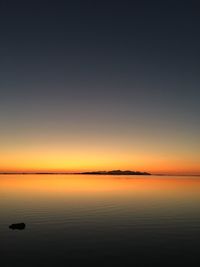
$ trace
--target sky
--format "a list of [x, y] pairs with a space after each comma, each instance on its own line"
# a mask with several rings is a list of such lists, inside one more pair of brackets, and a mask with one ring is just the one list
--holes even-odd
[[199, 6], [197, 1], [91, 1], [21, 1], [1, 0], [0, 6], [0, 171], [71, 171], [125, 169], [148, 171], [154, 173], [167, 173], [200, 174], [200, 69], [199, 65], [200, 55], [200, 27]]

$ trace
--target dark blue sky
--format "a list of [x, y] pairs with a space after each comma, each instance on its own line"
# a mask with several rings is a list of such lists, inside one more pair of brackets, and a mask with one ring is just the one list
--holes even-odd
[[[104, 133], [110, 141], [116, 133], [117, 136], [126, 129], [130, 140], [130, 147], [135, 134], [143, 136], [141, 142], [156, 144], [155, 136], [170, 137], [167, 143], [175, 144], [177, 140], [182, 140], [179, 146], [187, 144], [185, 151], [190, 147], [197, 153], [195, 149], [200, 131], [199, 121], [200, 107], [199, 103], [200, 95], [200, 51], [200, 22], [198, 1], [11, 1], [7, 0], [0, 3], [0, 28], [1, 32], [0, 53], [0, 119], [2, 131], [2, 140], [6, 138], [7, 142], [13, 143], [17, 136], [22, 136], [28, 142], [30, 134], [29, 129], [38, 129], [42, 132], [50, 131], [59, 136], [64, 132], [72, 134], [77, 131], [88, 136], [91, 131], [91, 137]], [[55, 133], [55, 126], [60, 130]], [[35, 132], [36, 140], [39, 133]]]

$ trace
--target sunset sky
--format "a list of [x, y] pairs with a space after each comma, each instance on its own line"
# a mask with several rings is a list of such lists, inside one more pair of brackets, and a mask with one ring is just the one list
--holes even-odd
[[163, 173], [200, 174], [200, 70], [199, 66], [200, 52], [200, 20], [198, 7], [194, 1], [182, 1], [181, 5], [176, 1], [52, 1], [13, 1], [3, 0], [0, 4], [1, 39], [0, 44], [0, 171], [72, 171], [126, 169]]

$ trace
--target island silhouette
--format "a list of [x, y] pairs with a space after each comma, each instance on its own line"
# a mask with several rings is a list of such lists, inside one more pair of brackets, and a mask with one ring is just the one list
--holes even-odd
[[151, 175], [151, 173], [138, 171], [124, 170], [113, 170], [109, 171], [94, 171], [76, 172], [0, 172], [0, 174], [10, 174], [8, 175], [15, 174], [19, 174], [23, 175], [34, 174], [43, 175], [47, 174], [62, 175], [67, 175], [71, 174], [76, 175], [82, 175], [86, 174], [91, 175]]
[[114, 170], [110, 171], [98, 171], [84, 172], [78, 173], [81, 174], [90, 174], [93, 175], [91, 174], [95, 175], [93, 174], [98, 175], [151, 175], [150, 173], [146, 172], [135, 171], [127, 170], [124, 171], [120, 170]]

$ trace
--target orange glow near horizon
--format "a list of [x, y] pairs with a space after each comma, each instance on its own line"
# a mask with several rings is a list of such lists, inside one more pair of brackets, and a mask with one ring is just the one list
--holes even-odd
[[141, 143], [140, 139], [135, 137], [135, 140], [123, 138], [123, 142], [117, 139], [113, 141], [110, 135], [108, 139], [105, 137], [99, 140], [96, 136], [91, 140], [83, 136], [80, 140], [75, 140], [71, 137], [70, 142], [66, 142], [64, 139], [57, 137], [56, 140], [49, 137], [45, 139], [44, 137], [39, 140], [34, 138], [18, 142], [15, 140], [8, 145], [8, 141], [2, 144], [0, 154], [0, 172], [71, 172], [102, 170], [110, 170], [117, 169], [126, 170], [145, 171], [153, 173], [173, 174], [200, 174], [200, 157], [198, 147], [183, 148], [182, 143], [175, 146], [170, 145], [161, 141], [155, 144], [147, 141]]
[[168, 173], [170, 174], [175, 173], [192, 174], [196, 174], [200, 173], [199, 166], [194, 164], [181, 164], [181, 162], [166, 162], [163, 160], [152, 160], [141, 162], [137, 162], [135, 159], [133, 165], [129, 159], [127, 162], [120, 162], [120, 160], [110, 159], [99, 159], [94, 157], [86, 159], [79, 158], [68, 160], [59, 157], [55, 158], [46, 156], [45, 158], [36, 157], [32, 156], [27, 159], [22, 160], [19, 156], [18, 158], [12, 157], [9, 158], [9, 162], [13, 162], [12, 167], [5, 162], [5, 164], [1, 166], [0, 171], [11, 172], [35, 172], [39, 171], [54, 172], [75, 172], [84, 171], [107, 170], [119, 169], [124, 170], [133, 170], [146, 171], [154, 173]]
[[135, 157], [130, 155], [123, 157], [125, 155], [98, 154], [93, 154], [90, 156], [85, 155], [82, 153], [75, 155], [71, 155], [71, 157], [67, 155], [57, 154], [53, 155], [48, 153], [36, 153], [35, 154], [13, 155], [3, 156], [0, 164], [0, 171], [3, 172], [41, 172], [75, 172], [84, 171], [107, 170], [119, 169], [124, 170], [146, 171], [151, 173], [176, 174], [182, 173], [183, 174], [200, 174], [200, 170], [198, 162], [191, 162], [184, 160], [169, 160], [162, 158], [154, 158], [150, 156], [142, 156]]

